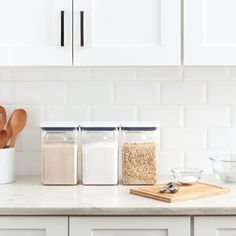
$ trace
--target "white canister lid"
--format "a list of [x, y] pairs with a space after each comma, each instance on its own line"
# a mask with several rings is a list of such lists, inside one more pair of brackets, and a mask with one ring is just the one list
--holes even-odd
[[149, 121], [128, 121], [126, 122], [122, 122], [121, 127], [122, 130], [133, 131], [152, 131], [156, 130], [160, 128], [160, 124], [159, 122]]
[[45, 121], [40, 124], [41, 129], [44, 130], [71, 130], [78, 129], [79, 127], [79, 123], [75, 121]]
[[119, 125], [119, 123], [110, 121], [112, 122], [95, 121], [87, 121], [89, 122], [85, 122], [81, 124], [81, 128], [82, 130], [93, 131], [111, 131], [117, 129], [118, 129]]

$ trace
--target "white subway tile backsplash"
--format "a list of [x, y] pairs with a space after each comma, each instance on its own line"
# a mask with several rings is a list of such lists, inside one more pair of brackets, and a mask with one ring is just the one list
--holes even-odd
[[229, 79], [234, 80], [236, 79], [236, 68], [234, 67], [230, 67], [229, 70]]
[[158, 156], [158, 166], [157, 164], [158, 173], [161, 175], [171, 175], [171, 169], [179, 167], [184, 167], [184, 152], [176, 151], [161, 151]]
[[17, 152], [16, 155], [16, 171], [18, 175], [40, 175], [41, 173], [41, 163], [40, 152], [32, 152], [26, 151], [28, 152]]
[[171, 80], [181, 80], [183, 79], [182, 74], [182, 68], [180, 67], [138, 67], [137, 70], [137, 79], [148, 80], [157, 80], [159, 81], [164, 80], [162, 81]]
[[224, 106], [220, 105], [216, 106], [212, 105], [204, 105], [202, 106], [186, 106], [185, 109], [185, 126], [188, 127], [228, 127], [230, 124], [230, 107], [228, 106]]
[[114, 105], [104, 106], [106, 105], [101, 106], [97, 105], [99, 106], [92, 106], [91, 111], [91, 119], [95, 121], [97, 120], [98, 121], [123, 121], [127, 120], [131, 121], [133, 120], [137, 120], [137, 110], [135, 106], [118, 105]]
[[212, 150], [225, 150], [229, 151], [232, 150], [236, 150], [236, 128], [212, 128], [208, 130], [208, 148]]
[[213, 174], [213, 171], [211, 163], [210, 157], [212, 157], [224, 154], [228, 154], [228, 152], [222, 151], [187, 151], [185, 154], [185, 163], [186, 167], [195, 168], [199, 168], [203, 170], [203, 174]]
[[75, 120], [81, 121], [90, 120], [90, 106], [88, 105], [49, 105], [45, 106], [45, 120], [50, 121], [77, 121]]
[[193, 81], [181, 81], [177, 82], [162, 82], [161, 85], [161, 103], [164, 104], [204, 104], [206, 100], [206, 95], [205, 82]]
[[212, 104], [236, 104], [236, 81], [212, 81], [207, 83], [207, 103]]
[[26, 110], [28, 118], [27, 119], [26, 128], [38, 128], [40, 123], [44, 120], [44, 117], [43, 106], [39, 105], [25, 105], [21, 104], [23, 105], [8, 105], [4, 106], [7, 112], [7, 119], [9, 119], [11, 114], [15, 108], [16, 109], [22, 108]]
[[28, 120], [26, 128], [17, 141], [17, 174], [40, 174], [40, 142], [39, 123], [45, 120], [113, 120], [117, 121], [130, 120], [145, 120], [160, 121], [161, 127], [161, 150], [158, 160], [158, 169], [160, 174], [170, 174], [170, 169], [174, 167], [189, 166], [203, 168], [206, 173], [212, 173], [208, 158], [209, 156], [226, 152], [236, 152], [236, 67], [107, 67], [0, 67], [0, 103], [7, 108], [8, 118], [13, 109], [22, 107], [28, 111]]
[[226, 67], [198, 67], [194, 66], [196, 67], [185, 67], [184, 70], [184, 79], [187, 80], [209, 80], [225, 80], [229, 79], [228, 72], [228, 68]]
[[232, 127], [236, 127], [236, 105], [232, 105], [230, 111], [231, 126]]
[[85, 80], [89, 79], [89, 69], [85, 67], [45, 67], [43, 70], [43, 80], [48, 81], [66, 81], [66, 82], [70, 81], [74, 81], [76, 82], [80, 80]]
[[9, 81], [10, 79], [10, 74], [11, 70], [7, 67], [0, 67], [0, 80], [1, 82], [5, 81]]
[[111, 104], [113, 101], [113, 83], [110, 81], [96, 81], [92, 80], [94, 81], [83, 81], [76, 83], [70, 83], [69, 86], [68, 91], [68, 95], [69, 103], [74, 104]]
[[15, 81], [21, 81], [19, 82], [26, 81], [39, 81], [43, 79], [42, 74], [42, 68], [40, 67], [12, 67], [14, 68], [9, 69], [11, 68], [7, 69], [9, 70], [9, 75], [7, 78], [8, 80]]
[[27, 105], [32, 104], [65, 104], [67, 100], [66, 93], [66, 85], [62, 83], [57, 82], [53, 83], [43, 82], [40, 83], [36, 82], [24, 82], [18, 84], [17, 94], [18, 98], [18, 104], [23, 104]]
[[16, 91], [16, 86], [15, 84], [10, 82], [11, 83], [7, 82], [1, 82], [0, 80], [0, 103], [3, 104], [15, 104], [17, 100]]
[[162, 128], [161, 131], [161, 150], [202, 150], [206, 149], [207, 144], [207, 140], [206, 129], [202, 128]]
[[90, 79], [95, 80], [130, 80], [135, 79], [136, 72], [135, 67], [94, 67], [90, 69]]
[[160, 85], [158, 82], [146, 81], [118, 81], [114, 82], [114, 102], [118, 104], [152, 104], [159, 103], [160, 99]]
[[159, 121], [161, 125], [161, 127], [182, 127], [184, 122], [183, 117], [183, 106], [161, 106], [155, 105], [157, 106], [152, 106], [146, 105], [148, 106], [139, 106], [138, 109], [138, 120], [149, 121]]
[[40, 145], [41, 141], [40, 130], [39, 128], [35, 128], [33, 129], [25, 129], [24, 132], [21, 133], [18, 138], [20, 139], [20, 145], [21, 143], [20, 150], [22, 152], [40, 152]]

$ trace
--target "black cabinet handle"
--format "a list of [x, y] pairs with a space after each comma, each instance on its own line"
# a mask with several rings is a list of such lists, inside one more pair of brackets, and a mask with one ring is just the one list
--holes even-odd
[[65, 31], [64, 22], [64, 11], [61, 11], [61, 47], [64, 47], [64, 29]]
[[84, 11], [80, 11], [80, 46], [83, 47], [84, 45]]

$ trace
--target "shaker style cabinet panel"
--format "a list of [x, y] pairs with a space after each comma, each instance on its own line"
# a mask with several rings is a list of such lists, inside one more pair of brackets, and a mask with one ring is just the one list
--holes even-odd
[[184, 0], [184, 65], [236, 65], [236, 28], [234, 27], [236, 20], [236, 0]]
[[85, 236], [190, 236], [190, 217], [71, 217], [70, 220], [70, 236], [76, 236], [80, 235]]
[[74, 0], [74, 65], [85, 66], [132, 66], [179, 65], [181, 60], [181, 52], [180, 48], [181, 44], [180, 27], [181, 13], [180, 0], [88, 0]]
[[0, 217], [0, 235], [3, 236], [68, 236], [68, 218], [66, 217]]
[[0, 0], [0, 30], [1, 34], [0, 41], [0, 66], [42, 66], [46, 65], [50, 66], [57, 65], [72, 65], [72, 0]]
[[232, 236], [236, 235], [236, 217], [230, 217], [225, 216], [221, 217], [215, 217], [211, 216], [213, 217], [195, 217], [194, 220], [194, 236], [204, 236], [202, 235], [211, 236]]

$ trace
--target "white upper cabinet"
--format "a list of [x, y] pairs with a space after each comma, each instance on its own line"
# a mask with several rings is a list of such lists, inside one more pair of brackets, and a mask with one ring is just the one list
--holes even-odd
[[180, 35], [181, 17], [180, 0], [74, 0], [74, 65], [85, 66], [133, 66], [178, 65], [181, 63], [181, 42]]
[[235, 25], [236, 21], [236, 0], [184, 0], [184, 65], [236, 65], [236, 29]]
[[0, 0], [0, 66], [41, 66], [46, 65], [50, 66], [57, 65], [72, 65], [72, 0]]

